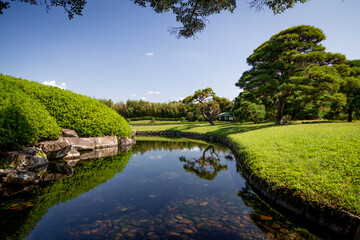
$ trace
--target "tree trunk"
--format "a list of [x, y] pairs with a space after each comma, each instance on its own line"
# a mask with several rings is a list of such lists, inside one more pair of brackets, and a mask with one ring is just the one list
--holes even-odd
[[352, 122], [352, 118], [353, 110], [351, 107], [349, 107], [348, 112], [348, 122]]
[[279, 125], [283, 124], [283, 112], [284, 108], [285, 100], [282, 96], [281, 98], [280, 96], [277, 109], [276, 120], [276, 124]]
[[203, 102], [202, 105], [202, 114], [205, 120], [209, 122], [211, 125], [215, 125], [212, 118], [209, 118], [205, 113], [205, 106]]
[[215, 125], [212, 119], [209, 118], [208, 121], [211, 125]]

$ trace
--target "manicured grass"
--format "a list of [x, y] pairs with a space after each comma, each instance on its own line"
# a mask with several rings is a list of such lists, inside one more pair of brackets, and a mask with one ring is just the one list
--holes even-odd
[[281, 126], [276, 126], [272, 123], [254, 124], [223, 123], [217, 122], [214, 127], [207, 124], [197, 124], [162, 126], [144, 126], [132, 127], [137, 131], [172, 131], [191, 132], [227, 138], [239, 147], [246, 156], [246, 163], [254, 173], [271, 183], [275, 187], [285, 187], [292, 190], [295, 194], [303, 196], [307, 199], [346, 210], [360, 216], [360, 121], [350, 123], [328, 123], [296, 124]]

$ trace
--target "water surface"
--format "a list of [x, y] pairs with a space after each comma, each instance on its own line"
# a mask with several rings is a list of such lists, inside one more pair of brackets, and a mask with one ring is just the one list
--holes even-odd
[[273, 211], [258, 199], [247, 186], [246, 182], [238, 171], [235, 160], [230, 151], [223, 147], [200, 141], [168, 138], [139, 138], [136, 144], [130, 152], [113, 157], [81, 161], [75, 168], [75, 174], [70, 178], [57, 180], [40, 186], [9, 199], [2, 199], [0, 206], [1, 221], [0, 226], [0, 239], [146, 239], [308, 239], [314, 237], [305, 230], [296, 227], [280, 215]]

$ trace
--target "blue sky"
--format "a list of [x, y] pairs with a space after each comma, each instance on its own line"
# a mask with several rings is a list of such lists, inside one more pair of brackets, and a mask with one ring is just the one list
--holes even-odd
[[313, 0], [305, 4], [299, 4], [282, 14], [275, 15], [269, 10], [257, 12], [249, 8], [247, 0], [237, 1], [238, 6], [233, 14], [225, 12], [209, 17], [210, 22], [205, 30], [194, 39], [178, 39], [167, 32], [169, 27], [178, 25], [175, 21], [175, 16], [170, 13], [160, 14], [154, 13], [151, 8], [142, 8], [135, 5], [129, 0], [103, 0], [101, 1], [88, 1], [82, 16], [77, 16], [69, 22], [63, 8], [52, 8], [47, 14], [45, 7], [12, 2], [9, 9], [0, 17], [0, 73], [39, 82], [55, 82], [72, 91], [92, 97], [111, 99], [115, 101], [125, 101], [129, 99], [145, 99], [152, 102], [165, 102], [177, 100], [192, 94], [195, 90], [211, 87], [219, 96], [234, 99], [241, 90], [234, 85], [244, 71], [248, 69], [246, 58], [262, 43], [281, 30], [301, 24], [312, 25], [323, 30], [328, 39], [322, 43], [328, 51], [343, 53], [349, 59], [360, 59], [360, 0]]

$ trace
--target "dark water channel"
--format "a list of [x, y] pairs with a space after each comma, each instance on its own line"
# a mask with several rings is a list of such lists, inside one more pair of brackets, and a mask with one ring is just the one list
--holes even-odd
[[127, 153], [120, 153], [116, 156], [82, 161], [76, 165], [73, 177], [51, 181], [11, 197], [0, 199], [0, 239], [113, 239], [282, 239], [314, 239], [313, 235], [304, 230], [295, 226], [261, 202], [251, 191], [237, 169], [234, 157], [226, 148], [199, 141], [181, 139], [161, 138], [142, 138], [137, 140], [137, 144]]

